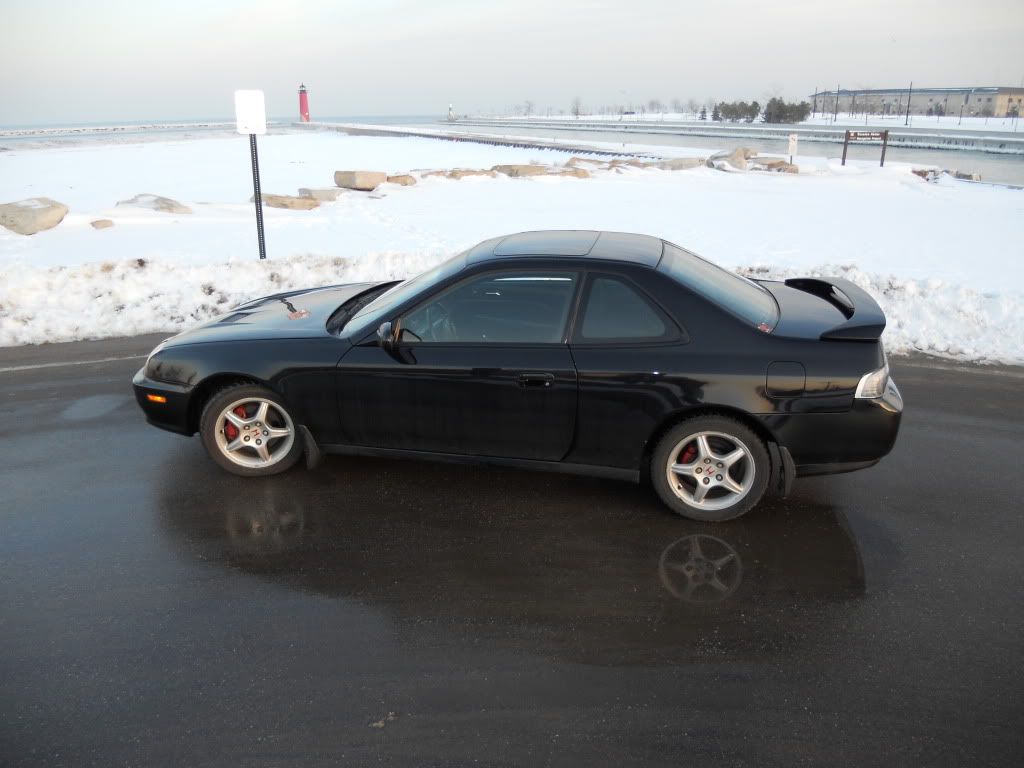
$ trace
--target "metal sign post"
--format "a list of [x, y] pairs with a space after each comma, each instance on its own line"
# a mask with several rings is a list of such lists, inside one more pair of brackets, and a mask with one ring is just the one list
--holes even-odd
[[261, 260], [266, 258], [261, 194], [256, 135], [266, 133], [266, 117], [264, 95], [260, 90], [240, 90], [235, 92], [235, 104], [237, 128], [238, 133], [249, 135], [255, 206], [256, 212], [259, 255]]
[[789, 161], [792, 166], [793, 163], [793, 157], [797, 154], [798, 138], [798, 134], [794, 133], [788, 135], [788, 151], [790, 159]]

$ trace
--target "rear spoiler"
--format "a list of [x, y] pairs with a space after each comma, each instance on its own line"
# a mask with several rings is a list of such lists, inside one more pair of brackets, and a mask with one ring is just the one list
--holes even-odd
[[830, 303], [842, 312], [846, 321], [823, 332], [819, 337], [824, 340], [839, 340], [872, 341], [880, 337], [886, 325], [885, 315], [875, 300], [865, 291], [850, 281], [839, 278], [795, 278], [784, 281], [787, 286], [816, 296]]

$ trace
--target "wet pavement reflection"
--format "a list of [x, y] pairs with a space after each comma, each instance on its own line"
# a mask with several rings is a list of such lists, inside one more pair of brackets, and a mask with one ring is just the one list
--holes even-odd
[[200, 484], [202, 495], [176, 481], [185, 471], [169, 470], [159, 494], [162, 525], [184, 555], [304, 592], [384, 606], [409, 631], [426, 622], [435, 632], [437, 622], [470, 629], [493, 642], [511, 641], [524, 650], [598, 664], [675, 662], [704, 652], [703, 641], [713, 634], [716, 655], [813, 643], [831, 634], [821, 621], [829, 605], [864, 595], [864, 573], [858, 546], [841, 512], [818, 503], [776, 505], [741, 520], [721, 525], [691, 523], [665, 512], [649, 489], [616, 482], [499, 469], [365, 459], [331, 460], [314, 475], [255, 481], [220, 478], [219, 482]]

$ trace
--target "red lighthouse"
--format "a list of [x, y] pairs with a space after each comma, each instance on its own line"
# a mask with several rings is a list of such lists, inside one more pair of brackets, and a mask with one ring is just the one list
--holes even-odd
[[310, 122], [310, 117], [308, 101], [307, 90], [304, 84], [300, 84], [299, 92], [299, 104], [300, 122]]

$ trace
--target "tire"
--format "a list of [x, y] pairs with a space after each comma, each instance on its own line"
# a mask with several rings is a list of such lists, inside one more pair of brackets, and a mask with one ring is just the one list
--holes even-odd
[[286, 471], [298, 461], [303, 452], [303, 442], [296, 424], [281, 397], [268, 388], [254, 384], [237, 384], [217, 391], [205, 404], [200, 419], [200, 433], [203, 444], [213, 461], [228, 472], [245, 477], [273, 475]]
[[651, 459], [651, 481], [663, 503], [678, 515], [698, 521], [719, 522], [738, 518], [759, 504], [768, 486], [770, 471], [770, 459], [764, 442], [749, 428], [735, 419], [723, 416], [698, 416], [682, 422], [672, 428], [659, 440]]

